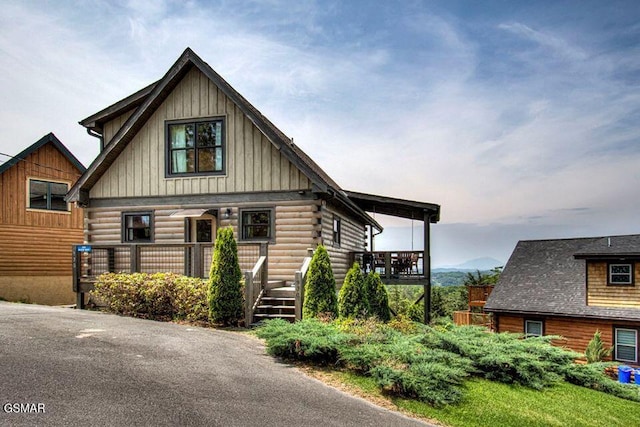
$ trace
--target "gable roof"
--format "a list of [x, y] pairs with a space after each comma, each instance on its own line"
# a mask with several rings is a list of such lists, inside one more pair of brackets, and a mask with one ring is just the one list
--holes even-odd
[[580, 249], [574, 256], [578, 259], [590, 259], [599, 258], [603, 259], [615, 257], [615, 258], [628, 257], [636, 258], [640, 257], [640, 235], [624, 235], [620, 236], [603, 237]]
[[30, 146], [1, 165], [0, 166], [0, 174], [4, 172], [19, 162], [25, 160], [28, 156], [47, 144], [50, 143], [68, 159], [81, 173], [84, 173], [86, 169], [82, 163], [71, 153], [53, 133], [49, 133]]
[[[577, 259], [574, 255], [594, 245], [599, 245], [603, 237], [520, 241], [516, 246], [485, 306], [485, 311], [531, 315], [556, 315], [572, 317], [609, 319], [618, 320], [640, 320], [640, 309], [632, 308], [615, 308], [590, 306], [586, 306], [586, 268], [584, 259]], [[622, 240], [640, 240], [640, 234], [631, 236], [617, 236]]]
[[106, 171], [151, 116], [186, 74], [190, 70], [195, 67], [212, 81], [228, 98], [232, 100], [251, 121], [284, 156], [307, 176], [318, 191], [336, 196], [348, 208], [367, 223], [382, 231], [382, 227], [344, 194], [337, 183], [283, 133], [194, 52], [188, 47], [160, 80], [80, 122], [83, 126], [95, 131], [100, 131], [103, 123], [135, 107], [134, 112], [116, 133], [111, 141], [107, 141], [104, 149], [67, 194], [66, 201], [81, 201], [81, 193], [89, 190]]

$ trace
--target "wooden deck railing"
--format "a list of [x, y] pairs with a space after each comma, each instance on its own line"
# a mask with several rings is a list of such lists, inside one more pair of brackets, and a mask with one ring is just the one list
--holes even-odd
[[425, 278], [424, 269], [424, 251], [375, 251], [371, 252], [353, 252], [353, 261], [358, 262], [365, 272], [372, 271], [378, 272], [383, 280], [396, 279], [402, 279], [413, 280]]
[[489, 314], [485, 313], [478, 313], [467, 311], [454, 311], [453, 314], [453, 318], [454, 324], [459, 326], [470, 325], [474, 325], [485, 326], [489, 328], [491, 327], [492, 318]]

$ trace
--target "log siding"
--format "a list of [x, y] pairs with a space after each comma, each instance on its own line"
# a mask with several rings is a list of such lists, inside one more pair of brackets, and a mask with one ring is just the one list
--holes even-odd
[[[274, 209], [274, 243], [269, 244], [269, 278], [273, 280], [293, 281], [295, 272], [300, 268], [308, 249], [316, 246], [319, 241], [320, 227], [320, 200], [296, 200], [298, 201], [256, 202], [240, 202], [224, 204], [196, 205], [162, 205], [138, 207], [116, 207], [86, 208], [87, 215], [85, 243], [122, 244], [122, 214], [128, 212], [152, 211], [154, 216], [153, 227], [154, 243], [182, 243], [188, 240], [185, 227], [185, 219], [170, 215], [181, 209], [207, 208], [219, 211], [217, 218], [217, 227], [232, 226], [236, 239], [238, 239], [238, 223], [240, 210], [253, 209]], [[225, 218], [226, 209], [231, 209], [229, 218]]]
[[593, 306], [614, 307], [623, 307], [640, 308], [640, 263], [627, 262], [634, 264], [634, 284], [630, 285], [608, 285], [608, 266], [610, 262], [604, 261], [587, 261], [586, 265], [587, 273], [587, 305]]
[[[274, 146], [241, 111], [233, 102], [229, 99], [199, 70], [193, 68], [167, 97], [134, 138], [90, 191], [90, 198], [142, 197], [263, 191], [306, 190], [311, 189], [311, 183], [307, 177], [277, 150]], [[204, 117], [225, 117], [225, 152], [226, 174], [182, 177], [165, 177], [166, 159], [166, 146], [165, 123], [172, 120], [198, 119]], [[107, 123], [104, 128], [105, 143], [109, 142], [131, 113], [128, 112]]]
[[497, 332], [501, 332], [524, 333], [524, 324], [525, 320], [543, 320], [544, 335], [558, 335], [564, 339], [554, 341], [554, 344], [564, 346], [572, 350], [580, 353], [584, 353], [589, 342], [593, 337], [596, 331], [599, 330], [604, 344], [607, 348], [613, 346], [613, 332], [615, 327], [628, 327], [632, 329], [636, 329], [640, 328], [640, 322], [632, 322], [592, 319], [579, 319], [559, 317], [531, 317], [501, 314], [495, 313], [494, 315], [497, 319]]
[[[352, 261], [352, 252], [360, 252], [365, 250], [366, 234], [365, 225], [355, 220], [332, 204], [328, 204], [322, 207], [322, 241], [325, 246], [330, 257], [334, 276], [338, 289], [342, 286], [344, 279]], [[341, 219], [341, 240], [339, 244], [333, 241], [333, 221], [336, 216]]]

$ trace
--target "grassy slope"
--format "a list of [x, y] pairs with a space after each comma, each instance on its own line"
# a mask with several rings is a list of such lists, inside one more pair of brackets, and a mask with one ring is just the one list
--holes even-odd
[[[605, 427], [624, 426], [640, 426], [640, 404], [604, 394], [596, 391], [564, 383], [543, 391], [538, 391], [519, 386], [512, 386], [479, 379], [467, 381], [466, 399], [463, 403], [438, 409], [414, 400], [397, 398], [390, 399], [394, 405], [403, 410], [427, 418], [437, 420], [444, 424], [457, 427], [514, 426], [540, 427], [553, 426], [601, 426]], [[371, 379], [344, 372], [334, 372], [335, 379], [361, 390], [366, 395], [379, 399], [383, 396]]]

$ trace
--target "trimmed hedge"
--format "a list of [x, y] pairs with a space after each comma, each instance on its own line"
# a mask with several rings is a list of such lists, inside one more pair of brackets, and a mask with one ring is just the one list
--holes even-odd
[[91, 294], [104, 303], [109, 311], [120, 314], [143, 318], [158, 320], [185, 320], [193, 322], [206, 322], [208, 318], [208, 310], [206, 296], [207, 285], [205, 280], [183, 276], [172, 273], [157, 273], [153, 274], [139, 273], [128, 274], [122, 273], [106, 273], [98, 277]]
[[378, 273], [371, 271], [365, 278], [365, 287], [370, 307], [370, 315], [375, 317], [384, 322], [391, 320], [391, 314], [389, 304], [389, 297], [387, 289], [384, 285]]

